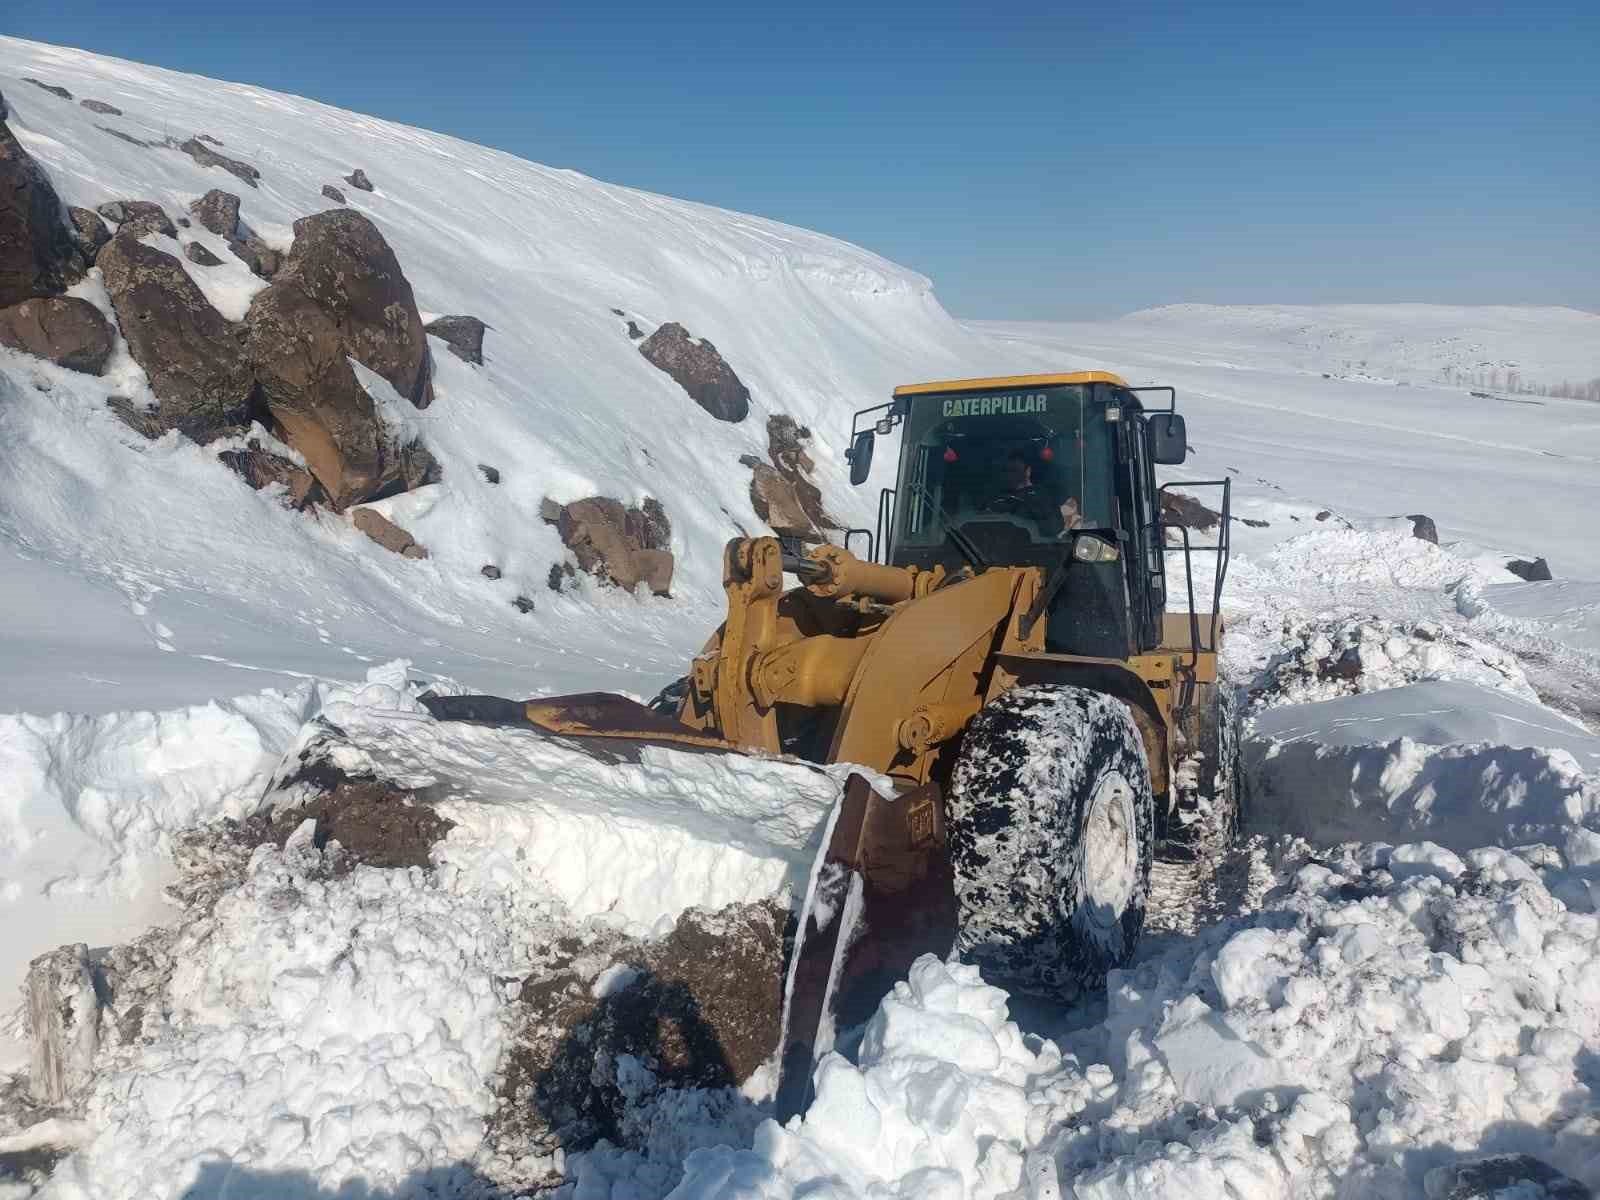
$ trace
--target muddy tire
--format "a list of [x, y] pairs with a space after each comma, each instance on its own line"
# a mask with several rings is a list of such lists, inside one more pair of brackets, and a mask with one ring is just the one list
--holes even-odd
[[1174, 802], [1158, 852], [1164, 860], [1189, 861], [1220, 851], [1236, 839], [1241, 815], [1241, 777], [1239, 757], [1239, 721], [1232, 687], [1225, 684], [1197, 684], [1193, 705], [1179, 724], [1179, 766], [1175, 776]]
[[1075, 687], [1031, 686], [1011, 691], [980, 710], [965, 734], [953, 772], [947, 808], [959, 919], [957, 953], [998, 984], [1049, 997], [1102, 985], [1107, 971], [1129, 960], [1144, 925], [1154, 844], [1154, 805], [1144, 745], [1127, 705], [1109, 696]]

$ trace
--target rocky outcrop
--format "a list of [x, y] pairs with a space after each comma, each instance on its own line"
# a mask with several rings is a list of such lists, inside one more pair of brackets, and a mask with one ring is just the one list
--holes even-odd
[[332, 200], [341, 205], [347, 203], [346, 198], [342, 191], [330, 184], [326, 184], [321, 188], [321, 193], [324, 197]]
[[264, 449], [258, 439], [251, 438], [245, 449], [224, 451], [217, 456], [224, 464], [236, 472], [254, 489], [261, 490], [275, 484], [283, 484], [287, 502], [291, 508], [302, 510], [322, 497], [320, 488], [309, 472], [289, 459]]
[[86, 264], [61, 219], [61, 203], [46, 174], [16, 140], [7, 126], [0, 124], [0, 306], [8, 306], [29, 298], [58, 294], [83, 274]]
[[129, 236], [118, 235], [101, 251], [98, 263], [130, 352], [146, 373], [160, 403], [157, 416], [161, 429], [177, 429], [202, 444], [250, 419], [255, 386], [240, 329], [229, 324], [213, 309], [176, 258]]
[[185, 256], [192, 262], [203, 267], [213, 267], [222, 265], [222, 260], [217, 257], [200, 242], [196, 241], [187, 244], [184, 248]]
[[189, 205], [190, 211], [203, 227], [210, 232], [232, 242], [238, 237], [238, 225], [241, 203], [239, 196], [220, 189], [211, 189], [203, 196]]
[[93, 1074], [93, 1063], [100, 1044], [101, 1005], [85, 943], [63, 946], [30, 962], [26, 987], [27, 1023], [31, 1038], [29, 1085], [32, 1099], [40, 1105], [58, 1105], [87, 1085]]
[[64, 99], [72, 100], [72, 93], [64, 87], [49, 84], [32, 77], [23, 77], [24, 81], [32, 84], [40, 89]]
[[0, 310], [0, 344], [48, 360], [68, 369], [94, 375], [101, 375], [114, 344], [113, 330], [99, 310], [86, 300], [70, 297], [34, 298]]
[[85, 261], [94, 262], [100, 250], [111, 239], [111, 234], [103, 220], [94, 211], [79, 207], [71, 207], [67, 210], [69, 221], [69, 233]]
[[1411, 520], [1413, 536], [1437, 545], [1439, 540], [1436, 525], [1432, 518], [1423, 514], [1409, 514], [1405, 519]]
[[609, 497], [591, 497], [564, 506], [547, 499], [540, 510], [545, 521], [556, 526], [565, 545], [574, 553], [578, 567], [596, 578], [630, 591], [643, 581], [655, 595], [669, 595], [675, 563], [670, 549], [671, 526], [660, 503], [650, 497], [640, 507], [629, 508]]
[[499, 580], [502, 576], [502, 572], [500, 568], [492, 564], [485, 564], [480, 569], [480, 574], [485, 578], [491, 580]]
[[1516, 559], [1506, 562], [1506, 569], [1523, 580], [1531, 582], [1552, 581], [1553, 576], [1546, 558], [1540, 557], [1531, 561]]
[[154, 233], [176, 238], [176, 228], [161, 206], [152, 202], [136, 200], [117, 200], [97, 205], [97, 213], [106, 219], [117, 224], [116, 234], [136, 239]]
[[109, 135], [139, 148], [150, 149], [151, 143], [138, 138], [121, 130], [98, 124], [96, 128]]
[[201, 167], [218, 167], [228, 172], [254, 188], [258, 186], [259, 170], [249, 164], [218, 153], [197, 138], [191, 138], [179, 144], [178, 149], [189, 156]]
[[223, 141], [210, 134], [202, 132], [196, 135], [197, 140], [219, 146], [224, 145]]
[[423, 559], [430, 557], [428, 550], [417, 542], [411, 534], [373, 509], [359, 508], [352, 513], [353, 524], [370, 539], [386, 549], [408, 558]]
[[369, 193], [374, 191], [374, 186], [362, 168], [356, 168], [351, 174], [345, 177], [345, 182], [352, 187]]
[[712, 344], [704, 339], [693, 339], [681, 324], [670, 322], [660, 327], [640, 345], [639, 351], [650, 363], [673, 378], [695, 402], [716, 419], [731, 422], [740, 422], [748, 415], [750, 392]]
[[486, 325], [479, 318], [463, 315], [448, 315], [439, 317], [424, 327], [426, 333], [444, 339], [455, 356], [469, 363], [482, 365], [482, 346]]
[[812, 436], [810, 430], [784, 414], [776, 414], [768, 420], [768, 463], [750, 455], [743, 456], [740, 461], [752, 470], [750, 498], [757, 515], [780, 535], [810, 541], [825, 541], [825, 530], [842, 528], [825, 511], [820, 491], [810, 478], [815, 464], [804, 447]]
[[350, 357], [381, 376], [418, 409], [432, 400], [431, 369], [426, 340], [410, 287], [391, 248], [368, 218], [349, 210], [333, 210], [295, 222], [296, 241], [285, 265], [271, 286], [255, 297], [246, 319], [250, 354], [273, 420], [303, 457], [337, 509], [437, 478], [437, 466], [421, 447], [396, 447], [374, 404], [347, 361]]
[[98, 100], [85, 98], [79, 102], [82, 107], [92, 112], [103, 115], [123, 116], [122, 110], [112, 105]]

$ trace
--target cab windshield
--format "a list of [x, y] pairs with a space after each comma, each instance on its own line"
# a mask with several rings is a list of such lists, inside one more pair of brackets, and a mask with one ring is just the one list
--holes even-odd
[[1008, 526], [1007, 538], [1049, 543], [1065, 539], [1073, 529], [1109, 525], [1109, 515], [1084, 498], [1085, 452], [1083, 433], [1084, 388], [1074, 384], [1025, 393], [1003, 393], [991, 397], [931, 398], [908, 416], [903, 478], [907, 483], [898, 505], [902, 515], [899, 545], [932, 546], [946, 539], [946, 527], [981, 522], [987, 527]]

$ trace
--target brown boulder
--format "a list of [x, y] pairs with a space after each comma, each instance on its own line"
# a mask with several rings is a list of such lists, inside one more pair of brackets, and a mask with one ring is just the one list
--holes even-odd
[[309, 472], [288, 459], [263, 449], [258, 439], [250, 439], [246, 449], [225, 451], [217, 455], [222, 462], [241, 476], [253, 489], [260, 490], [274, 484], [284, 484], [289, 506], [299, 511], [313, 503], [321, 494], [318, 485]]
[[175, 257], [126, 236], [117, 236], [101, 252], [98, 263], [130, 352], [146, 373], [160, 403], [158, 415], [162, 429], [176, 428], [198, 442], [209, 441], [227, 428], [248, 423], [255, 387], [240, 328], [231, 325], [211, 306]]
[[246, 319], [250, 353], [271, 414], [339, 508], [437, 478], [437, 465], [422, 449], [396, 447], [373, 402], [349, 365], [351, 357], [384, 378], [419, 409], [432, 400], [431, 373], [425, 337], [411, 290], [390, 247], [367, 217], [349, 210], [334, 210], [297, 221], [294, 247], [272, 285], [255, 297]]
[[85, 263], [61, 219], [61, 203], [46, 174], [22, 147], [6, 125], [0, 124], [0, 306], [8, 306], [33, 297], [58, 294], [83, 273]]
[[750, 501], [758, 516], [780, 535], [811, 541], [824, 541], [823, 530], [842, 528], [825, 510], [821, 493], [809, 476], [815, 464], [804, 447], [812, 436], [810, 430], [785, 414], [777, 414], [768, 419], [768, 464], [751, 455], [742, 456], [740, 462], [751, 469]]
[[231, 241], [237, 237], [241, 200], [237, 195], [218, 189], [211, 189], [204, 196], [190, 204], [189, 208], [201, 225], [210, 232]]
[[448, 315], [437, 318], [424, 327], [426, 333], [439, 337], [447, 343], [451, 352], [457, 357], [469, 363], [482, 365], [482, 347], [486, 324], [478, 318], [465, 315]]
[[426, 548], [417, 543], [411, 534], [374, 510], [361, 507], [353, 512], [352, 520], [355, 526], [369, 538], [384, 548], [408, 558], [424, 559], [430, 556]]
[[820, 536], [815, 525], [806, 512], [795, 483], [771, 466], [752, 459], [752, 477], [750, 487], [750, 501], [758, 517], [769, 525], [778, 535], [816, 539]]
[[86, 300], [69, 297], [34, 298], [0, 310], [0, 344], [48, 360], [68, 369], [94, 375], [100, 375], [115, 343], [112, 329], [100, 311]]
[[184, 248], [185, 255], [190, 261], [202, 266], [209, 267], [222, 265], [222, 260], [217, 257], [200, 242], [196, 241], [187, 244]]
[[116, 234], [136, 239], [151, 233], [158, 233], [168, 237], [176, 237], [176, 228], [161, 206], [152, 202], [136, 200], [121, 200], [100, 204], [97, 209], [99, 215], [117, 224]]
[[123, 115], [122, 110], [110, 104], [94, 99], [82, 99], [79, 104], [84, 108], [97, 114], [119, 116]]
[[651, 501], [653, 515], [641, 508], [627, 509], [615, 498], [593, 497], [562, 506], [547, 499], [540, 507], [545, 520], [556, 525], [565, 545], [572, 550], [581, 570], [630, 591], [644, 581], [655, 595], [668, 595], [674, 568], [673, 554], [660, 545], [645, 545], [646, 539], [660, 542], [663, 529], [669, 539], [671, 530], [658, 502]]
[[91, 210], [79, 207], [70, 207], [67, 211], [70, 224], [69, 233], [86, 262], [93, 262], [102, 248], [111, 238], [110, 232], [99, 215]]
[[639, 352], [654, 366], [671, 376], [696, 403], [717, 419], [730, 422], [741, 422], [748, 414], [750, 393], [713, 345], [708, 340], [692, 338], [683, 326], [674, 321], [660, 327], [640, 345]]
[[196, 138], [192, 138], [178, 145], [179, 150], [188, 155], [198, 164], [203, 167], [218, 167], [228, 172], [254, 188], [258, 186], [259, 170], [249, 164], [218, 153]]

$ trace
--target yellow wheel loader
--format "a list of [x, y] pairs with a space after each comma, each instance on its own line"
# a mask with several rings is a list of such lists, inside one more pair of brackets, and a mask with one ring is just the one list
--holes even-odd
[[[1215, 545], [1192, 547], [1183, 528], [1170, 548], [1154, 467], [1185, 461], [1186, 431], [1171, 388], [1134, 388], [1105, 371], [932, 382], [898, 388], [890, 402], [856, 413], [847, 458], [853, 484], [866, 482], [877, 439], [900, 433], [897, 485], [880, 493], [878, 526], [799, 554], [771, 537], [732, 540], [724, 553], [727, 617], [682, 679], [649, 706], [596, 693], [519, 703], [482, 697], [440, 697], [429, 704], [439, 718], [511, 722], [609, 754], [634, 758], [643, 744], [706, 752], [762, 753], [871, 768], [893, 786], [852, 775], [824, 830], [802, 910], [785, 991], [779, 1117], [806, 1107], [814, 1064], [841, 1032], [863, 1021], [920, 952], [957, 953], [1001, 984], [1038, 993], [1068, 994], [1128, 960], [1142, 929], [1155, 843], [1194, 826], [1194, 809], [1208, 805], [1225, 826], [1232, 808], [1231, 732], [1218, 693], [1219, 599], [1228, 556], [1228, 481], [1184, 483], [1222, 488], [1222, 531]], [[1210, 613], [1196, 613], [1191, 553], [1215, 553]], [[1180, 612], [1168, 612], [1167, 555], [1182, 552], [1187, 598]], [[1180, 759], [1189, 777], [1204, 779], [1199, 798], [1178, 785]]]

